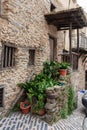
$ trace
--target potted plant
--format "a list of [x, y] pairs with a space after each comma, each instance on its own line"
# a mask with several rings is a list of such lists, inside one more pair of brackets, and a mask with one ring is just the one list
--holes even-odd
[[41, 116], [43, 116], [45, 113], [44, 102], [39, 100], [37, 100], [36, 105], [35, 103], [32, 109], [32, 113], [37, 114]]
[[[38, 74], [35, 78], [35, 79], [29, 82], [25, 83], [18, 83], [18, 86], [23, 87], [25, 90], [27, 94], [29, 102], [30, 102], [31, 106], [31, 112], [38, 113], [36, 114], [43, 113], [39, 115], [43, 115], [45, 113], [43, 112], [44, 113], [40, 112], [45, 110], [43, 109], [44, 107], [45, 91], [47, 86], [48, 86], [47, 81], [48, 81], [48, 77], [45, 75], [41, 73], [42, 74]], [[36, 98], [35, 99], [35, 100], [32, 99]]]
[[60, 63], [53, 62], [49, 63], [47, 62], [44, 67], [43, 72], [37, 75], [36, 75], [34, 79], [28, 82], [24, 83], [19, 83], [18, 86], [23, 87], [25, 90], [27, 94], [29, 101], [31, 105], [31, 112], [36, 113], [42, 115], [46, 112], [45, 111], [44, 107], [46, 102], [45, 103], [46, 94], [45, 92], [46, 88], [51, 87], [52, 87], [57, 84], [58, 84], [57, 78], [58, 80], [58, 74], [59, 74], [57, 70], [58, 70], [59, 64]]
[[20, 102], [20, 109], [22, 110], [23, 114], [28, 114], [31, 108], [31, 106], [29, 102], [30, 101], [23, 101], [25, 102]]
[[68, 67], [70, 66], [70, 64], [65, 62], [61, 62], [63, 63], [60, 63], [60, 67], [59, 71], [60, 75], [65, 76], [66, 76]]
[[36, 105], [35, 103], [32, 109], [32, 112], [41, 116], [43, 116], [45, 114], [45, 110], [44, 105], [45, 105], [44, 96], [40, 94], [39, 94], [37, 98]]

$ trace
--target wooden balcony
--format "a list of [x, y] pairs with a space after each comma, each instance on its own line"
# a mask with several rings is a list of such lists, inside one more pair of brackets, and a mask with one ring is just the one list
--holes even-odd
[[[86, 53], [87, 53], [87, 37], [83, 34], [79, 34], [79, 52]], [[77, 36], [76, 35], [72, 35], [72, 49], [76, 51], [77, 49]]]

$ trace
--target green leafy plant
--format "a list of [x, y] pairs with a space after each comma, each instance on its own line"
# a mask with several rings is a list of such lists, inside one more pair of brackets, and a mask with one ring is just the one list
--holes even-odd
[[60, 65], [60, 69], [69, 69], [67, 68], [71, 66], [69, 63], [65, 62], [61, 62]]
[[13, 113], [14, 112], [20, 111], [20, 106], [18, 102], [17, 105], [16, 103], [13, 109]]
[[44, 103], [46, 95], [45, 92], [46, 88], [51, 87], [52, 87], [57, 84], [58, 84], [58, 82], [54, 80], [50, 77], [43, 73], [39, 73], [41, 74], [36, 75], [34, 79], [35, 80], [33, 80], [29, 82], [23, 83], [19, 83], [18, 86], [23, 87], [27, 93], [28, 98], [31, 104], [33, 104], [33, 97], [36, 97], [37, 100], [34, 107], [32, 108], [34, 109], [38, 110], [37, 111], [42, 108], [44, 108], [44, 104], [46, 103]]
[[38, 99], [35, 105], [34, 106], [34, 110], [38, 113], [39, 110], [43, 109], [45, 104], [44, 101], [44, 96], [40, 94], [38, 95]]
[[62, 109], [61, 112], [61, 116], [62, 118], [66, 118], [67, 116], [67, 109], [66, 104], [65, 104]]
[[72, 114], [72, 113], [74, 109], [75, 97], [74, 99], [75, 95], [74, 97], [75, 93], [74, 95], [74, 90], [73, 86], [69, 86], [68, 99], [68, 113], [69, 115]]
[[69, 64], [64, 64], [52, 61], [50, 62], [51, 61], [47, 61], [44, 63], [43, 72], [37, 75], [36, 75], [34, 79], [28, 82], [24, 83], [18, 83], [18, 87], [19, 86], [25, 89], [26, 92], [29, 100], [31, 104], [35, 103], [33, 101], [34, 96], [36, 100], [34, 107], [32, 108], [35, 109], [36, 111], [40, 111], [38, 110], [44, 108], [46, 95], [45, 92], [45, 90], [49, 87], [53, 87], [55, 85], [60, 85], [59, 81], [58, 83], [59, 74], [58, 70], [60, 69], [60, 66], [67, 65]]
[[27, 82], [25, 83], [18, 83], [17, 85], [20, 87], [24, 88], [24, 89], [27, 93], [29, 88], [29, 83]]
[[60, 64], [58, 62], [52, 61], [48, 61], [44, 62], [44, 64], [43, 73], [47, 75], [49, 77], [53, 79], [58, 79], [59, 73], [58, 71], [60, 67]]

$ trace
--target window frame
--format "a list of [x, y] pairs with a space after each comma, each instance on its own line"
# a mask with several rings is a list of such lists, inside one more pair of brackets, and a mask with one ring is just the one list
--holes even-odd
[[[57, 38], [49, 34], [49, 38], [50, 50], [50, 61], [55, 61], [57, 58]], [[50, 39], [53, 40], [53, 53], [52, 51], [53, 55], [51, 58], [52, 53], [51, 55], [51, 44]]]
[[[11, 68], [15, 67], [15, 52], [17, 48], [16, 49], [15, 45], [10, 44], [12, 43], [6, 43], [6, 42], [2, 44], [2, 48], [1, 61], [1, 67], [2, 69]], [[8, 57], [6, 58], [4, 54], [5, 52], [4, 51], [6, 50], [4, 50], [6, 46], [7, 50], [9, 50], [9, 48], [12, 49], [9, 55], [9, 51], [8, 54], [10, 57], [11, 58], [10, 61], [6, 61], [9, 62], [10, 62], [9, 65], [7, 65], [8, 63], [7, 62], [5, 67], [4, 64], [5, 64], [4, 61], [5, 63], [4, 58], [8, 59]], [[13, 63], [12, 64], [12, 62], [13, 62]]]
[[[79, 57], [78, 57], [78, 54], [74, 52], [72, 52], [72, 69], [73, 69], [73, 71], [78, 71], [78, 61], [79, 61]], [[63, 50], [63, 56], [62, 56], [62, 60], [64, 62], [70, 63], [70, 56], [69, 54], [68, 51]], [[76, 63], [77, 65], [74, 65], [75, 62], [74, 62], [74, 56], [77, 56], [77, 62]], [[64, 53], [65, 53], [65, 56]], [[65, 60], [64, 59], [65, 59]], [[66, 60], [67, 59], [67, 60]], [[76, 60], [75, 61], [76, 61]]]
[[5, 87], [4, 85], [0, 85], [0, 89], [3, 89], [2, 100], [2, 106], [0, 106], [0, 109], [4, 107], [4, 100], [5, 96], [4, 98], [5, 91], [4, 88], [5, 90], [4, 86]]
[[[34, 66], [35, 65], [35, 52], [36, 52], [35, 48], [29, 48], [29, 63], [28, 64], [29, 66]], [[33, 52], [33, 55], [30, 55], [30, 53], [32, 53]], [[33, 60], [31, 60], [32, 59], [32, 56], [33, 56]], [[32, 63], [32, 62], [34, 62]], [[31, 61], [30, 61], [31, 60]]]

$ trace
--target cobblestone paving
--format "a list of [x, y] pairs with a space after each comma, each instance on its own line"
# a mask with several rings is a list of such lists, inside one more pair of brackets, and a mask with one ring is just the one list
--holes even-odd
[[67, 118], [68, 119], [63, 119], [58, 122], [58, 123], [51, 125], [53, 126], [48, 125], [48, 124], [37, 117], [33, 116], [30, 114], [26, 115], [19, 113], [12, 113], [7, 117], [3, 117], [5, 118], [0, 119], [0, 130], [83, 130], [82, 127], [82, 123], [85, 115], [82, 110], [82, 108], [75, 110], [72, 115]]

